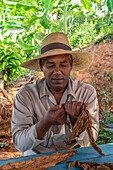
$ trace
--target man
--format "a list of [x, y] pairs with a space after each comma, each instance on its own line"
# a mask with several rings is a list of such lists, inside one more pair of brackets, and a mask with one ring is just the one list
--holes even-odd
[[[44, 78], [36, 81], [34, 84], [28, 85], [19, 90], [16, 96], [13, 109], [12, 118], [12, 134], [13, 140], [15, 147], [24, 153], [24, 155], [29, 155], [48, 152], [65, 149], [66, 142], [78, 117], [80, 113], [81, 106], [84, 104], [90, 112], [92, 120], [92, 127], [93, 135], [95, 140], [97, 139], [99, 126], [98, 109], [98, 103], [95, 89], [90, 85], [84, 83], [78, 80], [70, 78], [70, 74], [71, 70], [76, 71], [82, 70], [87, 68], [91, 65], [93, 58], [91, 54], [84, 52], [72, 51], [69, 45], [66, 35], [62, 33], [52, 33], [45, 38], [42, 44], [41, 54], [31, 60], [20, 65], [23, 67], [44, 72]], [[78, 145], [81, 147], [88, 146], [90, 145], [88, 135], [86, 131], [83, 131], [67, 148]], [[82, 126], [84, 122], [81, 122], [81, 128]]]

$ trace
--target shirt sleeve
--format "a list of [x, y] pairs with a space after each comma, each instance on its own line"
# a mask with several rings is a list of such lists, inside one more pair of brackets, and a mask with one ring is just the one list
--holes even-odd
[[35, 117], [33, 113], [32, 100], [31, 102], [30, 94], [26, 91], [27, 92], [18, 93], [16, 96], [13, 106], [12, 118], [11, 120], [12, 134], [13, 142], [16, 148], [22, 152], [24, 152], [28, 150], [30, 150], [34, 148], [40, 144], [44, 142], [45, 138], [45, 135], [42, 140], [39, 140], [37, 139], [36, 124], [38, 121]]
[[[92, 92], [88, 99], [87, 104], [88, 102], [88, 106], [87, 109], [91, 115], [92, 121], [92, 130], [94, 139], [96, 142], [97, 136], [98, 138], [99, 123], [99, 107], [97, 97], [96, 91], [93, 87], [93, 94]], [[78, 136], [80, 137], [76, 137], [76, 140], [78, 144], [82, 147], [86, 147], [90, 145], [89, 138], [89, 137], [86, 131], [85, 131]]]

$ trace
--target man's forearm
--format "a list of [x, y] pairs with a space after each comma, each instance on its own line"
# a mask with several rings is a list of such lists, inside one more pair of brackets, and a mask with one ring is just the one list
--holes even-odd
[[37, 139], [41, 140], [49, 129], [50, 129], [51, 125], [50, 125], [46, 123], [44, 118], [42, 118], [36, 125], [37, 135]]

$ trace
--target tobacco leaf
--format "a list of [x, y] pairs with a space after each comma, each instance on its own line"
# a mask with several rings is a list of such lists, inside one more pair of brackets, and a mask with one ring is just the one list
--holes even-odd
[[[90, 143], [93, 148], [101, 155], [104, 155], [101, 150], [95, 143], [95, 141], [93, 137], [92, 127], [92, 123], [91, 116], [89, 112], [86, 108], [85, 105], [82, 105], [81, 112], [74, 126], [71, 134], [70, 135], [70, 136], [67, 141], [66, 146], [69, 145], [72, 140], [73, 140], [84, 131], [86, 130], [88, 134]], [[81, 128], [81, 123], [84, 119], [85, 121], [82, 127]]]
[[77, 159], [75, 162], [74, 160], [71, 164], [70, 162], [68, 168], [69, 169], [75, 165], [79, 166], [77, 167], [82, 167], [83, 169], [84, 170], [90, 170], [88, 169], [95, 170], [112, 170], [113, 168], [113, 163], [107, 163], [103, 162], [105, 163], [101, 165], [101, 164], [93, 162], [94, 161], [88, 162], [79, 162]]
[[0, 167], [0, 170], [7, 170], [11, 169], [15, 170], [19, 169], [24, 170], [43, 170], [54, 166], [58, 163], [66, 160], [71, 156], [75, 154], [78, 151], [76, 150], [69, 150], [69, 151], [62, 153], [58, 153], [58, 152], [47, 156], [43, 156], [31, 159], [27, 161], [17, 162], [7, 163], [4, 165]]

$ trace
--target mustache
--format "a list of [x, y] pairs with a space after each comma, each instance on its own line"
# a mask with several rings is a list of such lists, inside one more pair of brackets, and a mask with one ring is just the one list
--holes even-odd
[[58, 75], [54, 75], [56, 76], [52, 76], [51, 79], [62, 79], [60, 80], [64, 79], [64, 77], [60, 75], [61, 76]]

